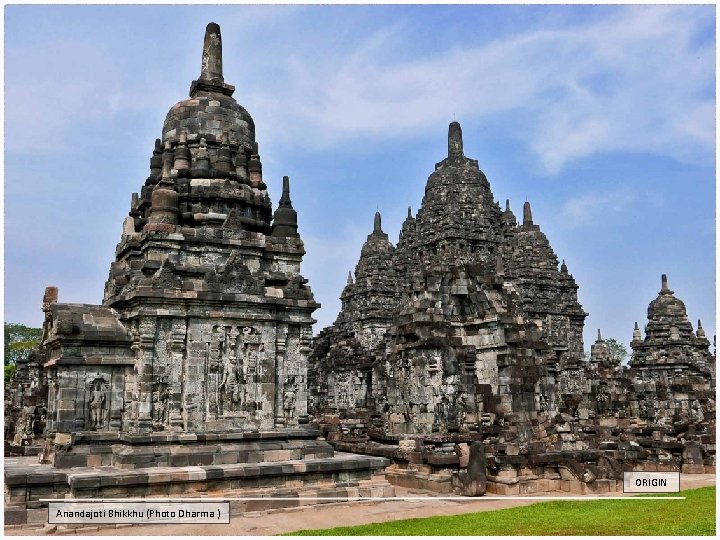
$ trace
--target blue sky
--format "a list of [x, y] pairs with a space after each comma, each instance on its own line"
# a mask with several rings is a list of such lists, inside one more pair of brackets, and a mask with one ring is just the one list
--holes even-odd
[[187, 96], [190, 82], [198, 76], [205, 23], [219, 22], [223, 33], [225, 78], [255, 120], [265, 179], [277, 205], [282, 175], [291, 176], [291, 193], [307, 252], [302, 269], [323, 307], [316, 312], [317, 330], [335, 320], [347, 272], [354, 267], [377, 208], [383, 214], [383, 228], [395, 242], [408, 205], [417, 211], [428, 175], [446, 152], [447, 124], [455, 118], [464, 126], [465, 154], [478, 160], [498, 200], [509, 198], [517, 215], [526, 199], [532, 203], [534, 217], [579, 284], [579, 299], [587, 313], [585, 345], [588, 349], [599, 326], [605, 335], [629, 344], [634, 321], [645, 323], [647, 306], [660, 289], [660, 273], [667, 273], [671, 287], [686, 303], [693, 326], [699, 317], [712, 340], [715, 324], [715, 6], [6, 6], [5, 20], [5, 320], [40, 326], [44, 286], [58, 285], [62, 302], [99, 303], [132, 192], [138, 191], [148, 173], [149, 157], [169, 107]]

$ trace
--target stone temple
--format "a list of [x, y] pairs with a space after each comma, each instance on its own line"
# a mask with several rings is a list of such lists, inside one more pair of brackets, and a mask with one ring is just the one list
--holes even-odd
[[[22, 364], [5, 395], [6, 453], [39, 455], [42, 466], [6, 465], [5, 523], [23, 523], [48, 517], [39, 499], [198, 495], [283, 496], [300, 505], [299, 497], [390, 496], [395, 484], [466, 495], [517, 494], [558, 490], [589, 494], [622, 489], [622, 473], [626, 470], [704, 472], [715, 471], [715, 360], [700, 322], [694, 331], [682, 301], [670, 290], [665, 275], [657, 298], [650, 303], [644, 335], [636, 323], [629, 365], [622, 365], [600, 333], [586, 356], [582, 337], [587, 314], [578, 301], [578, 285], [533, 218], [530, 202], [524, 202], [520, 223], [507, 202], [502, 210], [476, 160], [465, 156], [461, 126], [450, 123], [446, 156], [429, 176], [420, 210], [413, 216], [410, 208], [395, 245], [383, 230], [379, 212], [341, 296], [342, 308], [334, 324], [312, 337], [313, 313], [319, 306], [299, 269], [305, 252], [286, 176], [279, 204], [274, 211], [265, 182], [252, 117], [233, 97], [234, 87], [224, 81], [220, 28], [212, 22], [206, 29], [200, 77], [191, 84], [189, 98], [171, 107], [150, 159], [149, 175], [132, 199], [100, 305], [60, 303], [56, 287], [45, 289], [43, 344]], [[232, 512], [273, 506], [279, 502], [235, 501]]]
[[[659, 297], [650, 304], [645, 340], [636, 326], [631, 364], [622, 367], [599, 334], [586, 361], [582, 337], [586, 314], [577, 300], [578, 286], [563, 260], [561, 264], [525, 201], [520, 224], [507, 203], [501, 210], [477, 161], [464, 155], [461, 126], [455, 121], [449, 126], [447, 155], [428, 178], [422, 204], [415, 217], [410, 209], [395, 246], [383, 231], [379, 213], [341, 296], [342, 308], [335, 323], [319, 333], [310, 356], [310, 410], [336, 448], [390, 457], [395, 462], [386, 472], [394, 483], [473, 495], [485, 492], [518, 494], [558, 487], [560, 480], [583, 482], [582, 490], [608, 490], [628, 469], [714, 471], [714, 358], [699, 322], [696, 334], [689, 323], [684, 304], [668, 289], [665, 275]], [[467, 464], [480, 458], [481, 468]]]
[[41, 460], [55, 467], [47, 477], [22, 469], [6, 470], [6, 514], [21, 516], [42, 495], [85, 497], [160, 495], [207, 490], [226, 493], [251, 490], [289, 496], [311, 495], [321, 489], [327, 495], [386, 495], [393, 492], [381, 474], [387, 459], [336, 453], [308, 424], [307, 361], [311, 349], [313, 313], [319, 306], [299, 268], [305, 252], [290, 197], [290, 182], [285, 176], [279, 205], [274, 212], [263, 176], [253, 119], [233, 98], [234, 87], [223, 80], [220, 28], [212, 22], [206, 29], [200, 77], [191, 84], [189, 98], [171, 107], [150, 159], [150, 173], [138, 193], [134, 193], [106, 285], [102, 305], [60, 304], [56, 287], [47, 288], [44, 301], [43, 348], [47, 393]]

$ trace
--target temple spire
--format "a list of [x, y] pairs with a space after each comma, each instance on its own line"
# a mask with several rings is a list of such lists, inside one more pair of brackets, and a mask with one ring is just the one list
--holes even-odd
[[207, 25], [203, 44], [201, 73], [198, 79], [192, 82], [190, 89], [190, 97], [194, 97], [199, 92], [219, 93], [229, 96], [233, 94], [235, 87], [224, 82], [222, 63], [222, 42], [220, 28], [218, 24], [212, 22]]
[[374, 218], [374, 227], [373, 232], [376, 233], [382, 233], [381, 222], [381, 214], [378, 212], [376, 212]]
[[464, 156], [463, 149], [462, 130], [460, 125], [456, 120], [449, 124], [448, 143], [448, 157], [451, 159], [456, 159]]
[[523, 225], [533, 225], [532, 214], [530, 203], [526, 201], [523, 206]]
[[347, 285], [351, 285], [353, 284], [353, 280], [352, 271], [349, 271], [348, 274], [347, 281]]
[[407, 217], [410, 218], [412, 218], [412, 211], [410, 206], [408, 206], [408, 213]]
[[282, 206], [290, 207], [292, 206], [290, 197], [289, 193], [290, 189], [289, 182], [289, 176], [283, 176], [283, 183], [281, 199], [280, 198], [279, 205]]
[[701, 321], [702, 320], [698, 319], [698, 324], [697, 328], [696, 335], [699, 338], [705, 338], [706, 336], [704, 329], [702, 327]]
[[505, 211], [508, 212], [510, 211], [510, 200], [508, 199], [506, 199]]
[[633, 334], [633, 341], [640, 341], [642, 338], [642, 336], [637, 322], [635, 322], [635, 324]]
[[603, 341], [601, 334], [601, 330], [599, 329], [598, 328], [597, 335], [597, 340], [598, 342]]
[[273, 217], [272, 236], [277, 237], [298, 237], [297, 228], [297, 213], [292, 206], [289, 193], [289, 176], [283, 176], [283, 190], [279, 205], [275, 212]]
[[207, 25], [204, 40], [202, 58], [202, 66], [200, 79], [218, 79], [223, 82], [222, 57], [222, 42], [219, 24], [212, 22]]
[[660, 294], [663, 295], [672, 295], [673, 291], [669, 289], [667, 276], [666, 274], [662, 274], [661, 281], [661, 289]]

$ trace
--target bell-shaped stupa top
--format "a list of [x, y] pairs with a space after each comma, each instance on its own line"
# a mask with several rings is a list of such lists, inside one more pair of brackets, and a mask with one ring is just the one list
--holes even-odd
[[246, 110], [232, 98], [235, 86], [225, 83], [223, 71], [221, 28], [215, 23], [209, 23], [206, 28], [202, 51], [201, 72], [199, 78], [193, 81], [190, 87], [190, 99], [181, 101], [172, 107], [168, 113], [163, 128], [163, 142], [169, 140], [176, 144], [182, 132], [187, 133], [187, 142], [195, 157], [195, 150], [200, 139], [204, 138], [209, 146], [220, 143], [225, 133], [227, 143], [242, 156], [251, 151], [255, 143], [255, 128], [253, 120]]

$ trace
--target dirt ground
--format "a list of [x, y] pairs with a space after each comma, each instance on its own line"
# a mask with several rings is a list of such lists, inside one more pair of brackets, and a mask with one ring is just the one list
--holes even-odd
[[[81, 531], [64, 530], [59, 525], [56, 534], [76, 534], [98, 536], [132, 536], [136, 535], [181, 536], [204, 536], [225, 535], [246, 536], [255, 535], [266, 536], [308, 529], [315, 529], [383, 522], [401, 519], [448, 515], [496, 510], [532, 504], [542, 501], [539, 497], [569, 496], [563, 492], [557, 492], [538, 494], [527, 499], [515, 499], [507, 497], [490, 498], [484, 497], [455, 500], [442, 499], [440, 494], [396, 487], [397, 500], [332, 503], [317, 506], [247, 513], [241, 516], [232, 516], [229, 524], [215, 525], [192, 524], [186, 525], [140, 525], [94, 530], [85, 529]], [[683, 475], [681, 477], [681, 490], [715, 485], [715, 475]], [[6, 529], [5, 535], [41, 535], [45, 533], [40, 529]], [[604, 495], [610, 497], [623, 496], [623, 492]], [[428, 497], [428, 499], [404, 499], [400, 497]]]

